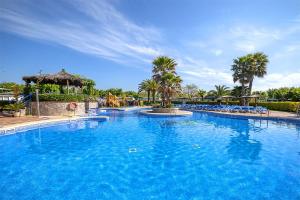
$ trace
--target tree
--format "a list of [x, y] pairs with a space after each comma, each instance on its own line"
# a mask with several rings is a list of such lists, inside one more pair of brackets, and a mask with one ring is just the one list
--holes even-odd
[[123, 93], [127, 96], [132, 97], [136, 99], [138, 99], [139, 95], [137, 92], [133, 91], [126, 91]]
[[268, 56], [261, 52], [258, 52], [253, 54], [249, 54], [246, 56], [248, 67], [247, 65], [248, 70], [247, 74], [249, 82], [249, 95], [251, 95], [253, 83], [255, 77], [263, 78], [267, 73], [267, 63], [269, 62], [267, 57]]
[[184, 91], [187, 95], [189, 99], [191, 99], [196, 95], [198, 88], [195, 84], [189, 84], [184, 87]]
[[159, 87], [158, 83], [154, 80], [152, 78], [148, 83], [148, 88], [150, 89], [152, 96], [152, 101], [154, 104], [155, 100], [155, 96], [157, 91]]
[[[239, 82], [241, 85], [241, 95], [239, 96], [244, 96], [246, 93], [246, 89], [245, 91], [246, 86], [249, 82], [248, 69], [248, 61], [246, 57], [246, 56], [242, 57], [239, 57], [233, 60], [233, 64], [231, 70], [232, 72], [233, 70], [233, 81], [235, 82]], [[242, 104], [245, 105], [244, 98]]]
[[147, 79], [143, 81], [139, 84], [139, 93], [143, 91], [147, 92], [147, 101], [150, 102], [150, 94], [151, 90], [150, 85], [151, 80], [149, 79]]
[[118, 96], [122, 96], [123, 92], [124, 91], [120, 88], [111, 88], [106, 90], [106, 96], [109, 92], [110, 93], [113, 95]]
[[212, 93], [217, 97], [219, 97], [227, 95], [230, 93], [229, 87], [228, 87], [224, 85], [215, 85], [215, 90], [212, 90], [211, 93]]
[[83, 93], [89, 95], [94, 95], [95, 91], [94, 93], [95, 88], [94, 88], [96, 84], [93, 80], [85, 78], [81, 78], [83, 79]]
[[[242, 86], [236, 86], [231, 90], [230, 95], [237, 97], [239, 97], [243, 96], [242, 93]], [[249, 89], [246, 85], [244, 88], [245, 93], [248, 93]]]
[[173, 95], [177, 93], [181, 90], [181, 84], [182, 80], [181, 80], [180, 76], [177, 75], [176, 70], [177, 63], [174, 59], [164, 56], [160, 56], [155, 59], [152, 64], [153, 64], [153, 71], [152, 69], [153, 75], [153, 79], [158, 83], [159, 87], [159, 93], [161, 94], [162, 102], [162, 106], [166, 107], [170, 106], [171, 102], [170, 100]]
[[204, 99], [205, 94], [206, 96], [206, 91], [201, 89], [198, 89], [196, 94], [197, 94], [198, 97], [201, 97], [202, 102]]
[[10, 90], [14, 90], [15, 87], [18, 87], [19, 92], [22, 93], [24, 89], [25, 86], [22, 84], [18, 84], [14, 82], [1, 82], [0, 84], [0, 88], [8, 89]]

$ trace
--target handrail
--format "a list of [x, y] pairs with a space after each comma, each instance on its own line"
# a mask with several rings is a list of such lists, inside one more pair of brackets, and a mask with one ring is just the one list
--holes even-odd
[[[28, 95], [23, 97], [22, 102], [22, 103], [26, 103], [32, 100], [32, 93], [28, 94]], [[27, 100], [26, 101], [26, 99], [27, 99]]]
[[300, 104], [298, 104], [296, 111], [297, 118], [298, 117], [300, 117]]

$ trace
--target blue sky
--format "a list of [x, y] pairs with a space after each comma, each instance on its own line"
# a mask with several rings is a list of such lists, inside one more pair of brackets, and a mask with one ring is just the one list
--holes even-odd
[[36, 74], [40, 69], [44, 73], [51, 73], [56, 72], [63, 68], [70, 72], [83, 75], [96, 81], [98, 88], [122, 87], [127, 90], [136, 90], [139, 82], [151, 76], [151, 60], [160, 55], [166, 55], [176, 59], [178, 63], [178, 72], [182, 77], [185, 84], [193, 83], [204, 89], [211, 89], [217, 84], [233, 85], [230, 69], [233, 58], [257, 51], [263, 51], [269, 56], [268, 75], [263, 79], [255, 79], [254, 88], [258, 90], [284, 86], [300, 86], [300, 1], [275, 0], [217, 0], [93, 0], [0, 0], [0, 81], [12, 81], [21, 82], [21, 76]]

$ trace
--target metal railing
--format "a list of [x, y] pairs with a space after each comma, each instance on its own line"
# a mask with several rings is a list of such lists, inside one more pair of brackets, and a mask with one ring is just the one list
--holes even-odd
[[28, 94], [28, 95], [23, 97], [22, 100], [19, 101], [24, 104], [27, 109], [27, 114], [31, 114], [30, 115], [32, 114], [32, 109], [31, 105], [32, 99], [32, 93]]
[[296, 112], [297, 117], [300, 117], [300, 103], [297, 107]]

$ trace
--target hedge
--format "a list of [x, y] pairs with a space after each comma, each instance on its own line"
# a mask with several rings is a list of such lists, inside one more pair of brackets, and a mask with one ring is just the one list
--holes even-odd
[[[270, 110], [283, 111], [292, 112], [296, 112], [298, 104], [299, 106], [300, 104], [300, 102], [259, 102], [258, 101], [257, 106], [261, 106], [265, 107]], [[185, 103], [188, 104], [203, 104], [214, 105], [218, 105], [221, 103], [216, 101], [206, 102], [199, 101], [195, 102], [189, 101]], [[237, 101], [228, 101], [228, 105], [238, 105], [241, 104]], [[178, 101], [174, 101], [172, 103], [177, 104], [181, 104], [183, 103]], [[255, 104], [256, 103], [252, 102], [248, 105], [253, 106], [255, 106]], [[222, 102], [223, 105], [227, 103], [223, 102]]]
[[[96, 101], [96, 97], [89, 96], [80, 94], [39, 94], [39, 101], [53, 101], [70, 102], [76, 102], [91, 101]], [[33, 102], [34, 101], [36, 101], [36, 98], [34, 94], [32, 97]]]
[[[258, 106], [262, 106], [267, 108], [271, 110], [282, 111], [292, 112], [296, 112], [298, 104], [299, 106], [300, 104], [300, 102], [261, 102], [257, 103]], [[254, 103], [250, 103], [250, 105], [254, 106], [256, 104]]]

